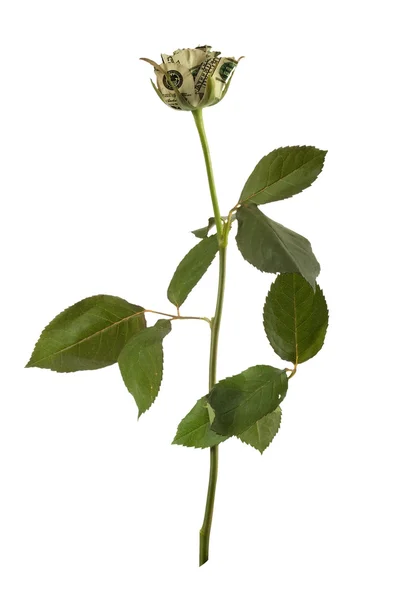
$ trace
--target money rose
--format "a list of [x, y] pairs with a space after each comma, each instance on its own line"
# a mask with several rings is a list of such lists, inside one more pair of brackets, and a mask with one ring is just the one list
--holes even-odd
[[220, 52], [211, 51], [211, 46], [200, 46], [193, 49], [175, 50], [172, 55], [161, 54], [163, 63], [159, 64], [147, 58], [140, 59], [146, 61], [153, 65], [157, 79], [157, 86], [151, 81], [153, 87], [163, 102], [173, 108], [178, 109], [192, 111], [216, 104], [224, 97], [228, 89], [232, 75], [240, 59], [220, 57]]

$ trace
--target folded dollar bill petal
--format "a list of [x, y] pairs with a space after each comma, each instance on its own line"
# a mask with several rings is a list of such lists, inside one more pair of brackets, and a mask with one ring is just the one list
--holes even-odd
[[164, 102], [174, 108], [182, 108], [187, 105], [187, 110], [192, 110], [198, 106], [200, 100], [200, 96], [195, 89], [194, 80], [189, 69], [185, 66], [178, 63], [169, 63], [163, 64], [163, 70], [155, 70], [157, 81], [157, 86], [164, 98]]
[[192, 111], [216, 104], [225, 96], [234, 71], [240, 59], [221, 57], [220, 52], [211, 50], [211, 46], [199, 46], [193, 49], [188, 48], [176, 50], [170, 55], [166, 54], [161, 55], [162, 63], [158, 64], [150, 59], [142, 58], [154, 67], [157, 84], [153, 86], [164, 103], [175, 109]]
[[180, 64], [186, 67], [191, 71], [198, 69], [207, 56], [207, 54], [204, 50], [200, 49], [185, 49], [181, 50], [178, 50], [173, 53], [172, 57], [164, 54], [161, 55], [164, 64], [167, 64], [172, 61], [174, 63]]

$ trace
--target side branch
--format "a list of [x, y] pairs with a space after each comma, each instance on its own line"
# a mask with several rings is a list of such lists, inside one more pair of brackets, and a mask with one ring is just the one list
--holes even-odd
[[[172, 320], [201, 320], [207, 322], [211, 327], [211, 319], [210, 319], [206, 317], [186, 316], [181, 316], [180, 314], [176, 315], [148, 309], [144, 309], [143, 313], [148, 313], [155, 314], [168, 317]], [[138, 313], [136, 314], [140, 314], [142, 313]]]

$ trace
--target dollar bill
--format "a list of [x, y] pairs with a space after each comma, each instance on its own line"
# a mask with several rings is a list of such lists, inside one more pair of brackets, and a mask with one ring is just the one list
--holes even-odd
[[201, 96], [203, 96], [206, 88], [207, 81], [211, 76], [214, 80], [214, 93], [217, 98], [221, 98], [221, 93], [228, 82], [233, 71], [238, 63], [234, 59], [222, 57], [212, 57], [205, 61], [201, 66], [195, 80], [195, 91]]
[[165, 102], [174, 108], [180, 108], [176, 99], [175, 89], [177, 89], [192, 106], [196, 107], [200, 100], [199, 95], [196, 93], [194, 85], [194, 80], [188, 68], [178, 63], [171, 63], [167, 62], [164, 63], [166, 72], [168, 70], [168, 75], [164, 72], [160, 71], [156, 72], [158, 88], [163, 95]]
[[210, 58], [218, 56], [221, 52], [211, 51], [211, 46], [200, 46], [194, 49], [179, 49], [174, 51], [172, 55], [163, 54], [161, 55], [163, 63], [167, 65], [173, 63], [181, 64], [187, 67], [194, 77], [197, 73], [202, 63], [203, 63]]
[[168, 76], [161, 71], [157, 72], [158, 87], [169, 105], [175, 108], [179, 108], [174, 91], [175, 87], [194, 108], [198, 105], [205, 92], [208, 79], [213, 77], [214, 83], [214, 94], [217, 99], [221, 98], [222, 93], [231, 76], [238, 62], [232, 58], [220, 57], [220, 52], [210, 50], [211, 46], [200, 46], [194, 49], [175, 50], [172, 55], [161, 54], [164, 69], [168, 72]]
[[217, 98], [221, 98], [222, 93], [229, 81], [238, 63], [238, 61], [232, 58], [222, 57], [219, 62], [213, 76], [215, 84], [214, 93]]

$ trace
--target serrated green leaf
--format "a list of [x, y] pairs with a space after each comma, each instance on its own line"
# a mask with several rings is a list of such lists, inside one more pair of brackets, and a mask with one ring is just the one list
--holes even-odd
[[116, 363], [120, 352], [126, 343], [132, 336], [146, 327], [143, 307], [132, 304], [118, 297], [107, 295], [97, 295], [82, 300], [65, 310], [53, 319], [44, 329], [35, 347], [31, 357], [26, 367], [35, 367], [46, 368], [59, 372], [73, 372], [81, 370], [90, 370], [102, 368]]
[[165, 319], [157, 320], [155, 325], [142, 331], [130, 339], [123, 349], [119, 356], [118, 362], [121, 374], [128, 391], [132, 394], [139, 409], [139, 416], [151, 406], [158, 394], [162, 380], [163, 370], [163, 347], [162, 342], [165, 337], [171, 330], [171, 322]]
[[223, 436], [216, 433], [210, 428], [210, 417], [208, 408], [207, 395], [199, 400], [179, 424], [176, 435], [172, 443], [189, 447], [202, 448], [208, 448], [224, 441], [230, 436]]
[[270, 366], [261, 365], [250, 368], [239, 374], [221, 381], [210, 391], [208, 400], [215, 412], [215, 418], [211, 426], [212, 430], [222, 435], [236, 435], [240, 434], [253, 425], [261, 418], [275, 410], [285, 397], [288, 385], [288, 379], [285, 371]]
[[272, 441], [280, 428], [282, 411], [281, 407], [279, 405], [275, 410], [259, 420], [249, 428], [239, 435], [237, 437], [242, 441], [258, 450], [262, 454]]
[[265, 216], [255, 205], [250, 204], [240, 208], [237, 213], [239, 227], [236, 239], [238, 247], [244, 258], [251, 264], [262, 271], [272, 273], [286, 273], [299, 272], [315, 289], [315, 280], [320, 271], [320, 266], [312, 250], [310, 242], [304, 237]]
[[201, 279], [211, 264], [218, 250], [218, 242], [217, 235], [208, 236], [200, 242], [193, 248], [189, 252], [183, 259], [178, 266], [173, 276], [167, 291], [167, 296], [171, 303], [178, 307], [180, 307], [186, 299], [191, 291]]
[[195, 235], [197, 237], [203, 239], [207, 237], [209, 232], [211, 229], [215, 224], [215, 219], [216, 218], [212, 217], [208, 219], [208, 225], [205, 227], [200, 228], [192, 231], [191, 233]]
[[308, 187], [315, 181], [323, 167], [326, 152], [311, 146], [295, 146], [279, 148], [262, 158], [248, 179], [242, 191], [239, 202], [243, 204], [250, 202], [256, 204], [263, 204], [291, 197]]
[[305, 362], [317, 354], [323, 345], [328, 324], [328, 311], [325, 299], [321, 288], [316, 284], [315, 293], [309, 284], [299, 274], [283, 274], [278, 276], [269, 291], [264, 307], [264, 328], [273, 349], [282, 359], [290, 361], [296, 364]]

